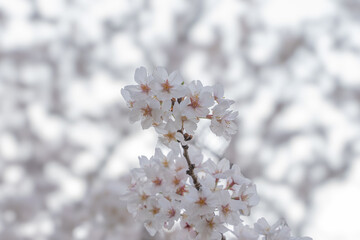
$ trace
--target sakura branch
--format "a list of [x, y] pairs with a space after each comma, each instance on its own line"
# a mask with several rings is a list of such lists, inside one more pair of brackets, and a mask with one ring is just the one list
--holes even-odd
[[201, 188], [201, 184], [198, 181], [197, 176], [194, 174], [195, 164], [191, 163], [191, 161], [189, 157], [188, 150], [189, 146], [187, 145], [182, 145], [183, 149], [183, 155], [185, 158], [187, 162], [188, 166], [188, 170], [186, 172], [192, 179], [195, 187], [199, 192]]
[[238, 165], [234, 164], [230, 167], [230, 163], [226, 158], [216, 163], [211, 160], [203, 161], [203, 156], [201, 152], [190, 145], [200, 120], [210, 120], [210, 130], [217, 135], [229, 140], [237, 129], [235, 122], [238, 113], [229, 109], [234, 101], [224, 98], [224, 92], [221, 85], [209, 86], [203, 86], [200, 81], [185, 82], [177, 71], [169, 75], [164, 68], [157, 68], [149, 75], [144, 67], [139, 67], [135, 73], [136, 85], [125, 86], [121, 92], [130, 110], [130, 122], [140, 121], [143, 129], [154, 127], [159, 136], [159, 142], [168, 147], [167, 154], [159, 148], [155, 148], [155, 154], [149, 159], [144, 156], [139, 156], [140, 168], [131, 170], [132, 182], [127, 192], [123, 197], [127, 202], [127, 208], [137, 220], [141, 221], [152, 236], [164, 230], [172, 230], [176, 226], [181, 229], [176, 231], [181, 235], [180, 239], [225, 239], [225, 235], [232, 239], [251, 240], [258, 240], [261, 236], [265, 240], [309, 240], [310, 238], [299, 238], [291, 237], [289, 228], [285, 223], [280, 221], [271, 227], [262, 217], [252, 228], [243, 223], [242, 217], [250, 215], [251, 208], [255, 206], [259, 201], [255, 185], [248, 179], [243, 176]]

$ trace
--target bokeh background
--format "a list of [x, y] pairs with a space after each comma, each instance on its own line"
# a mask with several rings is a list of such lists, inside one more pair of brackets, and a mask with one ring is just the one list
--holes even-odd
[[195, 144], [216, 161], [223, 157], [241, 165], [244, 175], [256, 182], [261, 201], [252, 213], [252, 222], [263, 215], [272, 223], [283, 217], [296, 235], [308, 235], [315, 239], [342, 240], [358, 239], [360, 232], [357, 221], [360, 210], [360, 2], [356, 0], [180, 0], [173, 1], [144, 0], [0, 0], [0, 240], [45, 239], [61, 240], [72, 239], [151, 239], [141, 226], [133, 222], [118, 197], [127, 185], [129, 169], [137, 166], [137, 156], [142, 155], [152, 156], [157, 141], [154, 130], [141, 131], [140, 124], [129, 125], [128, 111], [120, 94], [120, 88], [133, 83], [134, 69], [143, 65], [151, 72], [155, 66], [164, 66], [170, 71], [178, 69], [187, 81], [198, 79], [209, 86], [218, 82], [224, 85], [226, 97], [236, 101], [233, 108], [239, 112], [239, 132], [230, 142], [225, 142], [209, 132], [206, 125], [198, 129]]

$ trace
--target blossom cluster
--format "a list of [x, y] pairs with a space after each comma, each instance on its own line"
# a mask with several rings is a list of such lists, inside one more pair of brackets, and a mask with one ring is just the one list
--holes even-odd
[[136, 85], [129, 85], [122, 89], [121, 92], [128, 105], [131, 110], [130, 117], [131, 122], [141, 121], [143, 130], [153, 126], [161, 137], [162, 142], [171, 148], [177, 149], [179, 145], [177, 141], [183, 141], [183, 136], [177, 131], [181, 130], [183, 134], [194, 134], [200, 119], [207, 119], [211, 120], [210, 129], [218, 136], [222, 136], [229, 140], [231, 135], [235, 133], [237, 128], [234, 121], [238, 113], [228, 109], [235, 102], [224, 98], [224, 91], [221, 85], [209, 86], [203, 86], [200, 81], [193, 81], [189, 84], [186, 84], [180, 74], [176, 71], [168, 75], [167, 71], [163, 68], [159, 67], [149, 76], [144, 66], [136, 69], [135, 76]]
[[195, 166], [195, 175], [198, 179], [200, 187], [196, 188], [191, 177], [187, 174], [188, 166], [186, 159], [171, 150], [166, 156], [158, 147], [154, 155], [149, 159], [143, 156], [139, 158], [141, 167], [132, 170], [133, 181], [125, 197], [128, 202], [128, 210], [133, 213], [136, 218], [144, 222], [147, 229], [151, 235], [164, 228], [170, 230], [179, 219], [184, 232], [191, 238], [202, 239], [221, 239], [221, 234], [230, 230], [223, 225], [237, 225], [241, 223], [240, 215], [249, 215], [250, 209], [258, 203], [258, 198], [255, 185], [248, 179], [241, 175], [238, 165], [230, 166], [230, 162], [226, 159], [221, 160], [217, 165], [212, 160], [202, 161], [203, 157], [199, 151], [190, 151], [189, 156]]
[[258, 240], [262, 235], [265, 240], [307, 240], [311, 238], [299, 238], [291, 237], [289, 228], [284, 221], [279, 221], [271, 227], [264, 218], [259, 219], [253, 228], [243, 223], [243, 216], [250, 216], [251, 208], [258, 204], [259, 200], [255, 184], [250, 180], [242, 175], [238, 165], [230, 163], [227, 159], [223, 159], [216, 163], [210, 159], [205, 161], [201, 151], [190, 145], [188, 141], [192, 139], [200, 119], [211, 119], [210, 129], [217, 135], [223, 136], [227, 139], [236, 132], [235, 120], [237, 113], [229, 109], [233, 101], [224, 98], [224, 92], [220, 84], [212, 87], [202, 85], [201, 81], [193, 81], [187, 85], [178, 72], [174, 72], [169, 75], [164, 68], [157, 68], [150, 76], [144, 67], [136, 69], [135, 76], [136, 85], [127, 86], [122, 90], [122, 94], [131, 110], [130, 117], [131, 122], [140, 121], [144, 129], [153, 126], [158, 134], [160, 139], [169, 149], [166, 154], [159, 148], [155, 148], [155, 153], [150, 159], [144, 156], [139, 156], [140, 168], [136, 168], [131, 171], [132, 181], [127, 192], [122, 198], [127, 201], [127, 209], [137, 220], [141, 221], [152, 236], [164, 230], [172, 230], [176, 224], [180, 228], [179, 232], [183, 239], [225, 239], [225, 234], [243, 240]]

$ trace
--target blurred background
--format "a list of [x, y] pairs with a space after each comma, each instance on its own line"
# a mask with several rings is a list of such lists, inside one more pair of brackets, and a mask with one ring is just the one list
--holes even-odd
[[138, 166], [137, 156], [141, 155], [152, 156], [158, 137], [153, 130], [142, 131], [139, 123], [131, 125], [128, 120], [128, 110], [120, 92], [121, 88], [134, 82], [133, 75], [136, 67], [145, 66], [151, 72], [155, 66], [164, 66], [170, 72], [178, 69], [187, 82], [198, 79], [208, 86], [218, 82], [224, 85], [226, 97], [236, 101], [233, 108], [239, 112], [239, 132], [229, 143], [219, 139], [205, 127], [198, 129], [195, 144], [216, 161], [223, 157], [240, 165], [244, 175], [255, 181], [261, 200], [259, 206], [254, 208], [252, 222], [264, 215], [272, 224], [279, 218], [285, 218], [295, 235], [308, 235], [315, 239], [344, 240], [357, 239], [360, 233], [357, 221], [360, 208], [360, 0], [181, 0], [167, 1], [153, 0], [0, 0], [0, 240], [45, 239], [61, 240], [72, 239], [159, 239], [164, 236], [149, 237], [140, 224], [135, 224], [118, 197], [127, 186], [129, 169]]

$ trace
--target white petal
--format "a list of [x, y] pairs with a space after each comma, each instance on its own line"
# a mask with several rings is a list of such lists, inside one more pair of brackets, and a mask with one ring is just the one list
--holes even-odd
[[165, 68], [163, 67], [157, 67], [154, 72], [153, 75], [156, 78], [154, 79], [160, 80], [158, 79], [164, 80], [168, 79], [168, 74]]
[[153, 119], [151, 118], [146, 118], [142, 120], [141, 124], [143, 129], [147, 129], [150, 128], [153, 122]]
[[141, 84], [145, 83], [147, 76], [147, 72], [145, 67], [141, 67], [136, 69], [134, 77], [135, 81], [139, 84]]
[[180, 84], [184, 81], [182, 77], [179, 73], [178, 71], [173, 71], [175, 72], [172, 72], [168, 78], [170, 83], [173, 85], [182, 85]]
[[218, 83], [213, 86], [214, 96], [219, 99], [222, 98], [223, 98], [224, 94], [224, 90], [222, 84]]
[[205, 92], [200, 95], [200, 97], [201, 105], [205, 107], [210, 107], [214, 104], [214, 100], [210, 92]]
[[131, 123], [133, 123], [139, 120], [140, 120], [141, 114], [139, 110], [135, 109], [134, 109], [130, 112], [129, 117], [129, 119]]
[[148, 232], [152, 237], [156, 234], [157, 230], [152, 226], [152, 221], [148, 221], [150, 222], [144, 223], [144, 225], [145, 227]]

